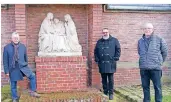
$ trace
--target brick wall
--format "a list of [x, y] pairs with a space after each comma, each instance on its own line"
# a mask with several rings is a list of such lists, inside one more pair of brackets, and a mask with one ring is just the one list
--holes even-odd
[[171, 59], [171, 34], [170, 35], [171, 29], [171, 14], [155, 13], [108, 13], [104, 12], [103, 15], [103, 27], [108, 27], [110, 30], [111, 34], [119, 40], [121, 45], [121, 52], [120, 63], [125, 62], [125, 65], [121, 65], [126, 68], [119, 67], [117, 72], [115, 75], [116, 80], [115, 78], [116, 85], [119, 85], [124, 84], [124, 85], [132, 83], [136, 83], [138, 84], [140, 80], [138, 82], [139, 75], [139, 71], [132, 66], [129, 66], [128, 68], [129, 63], [134, 63], [134, 64], [138, 63], [139, 55], [138, 57], [137, 48], [137, 44], [138, 40], [142, 37], [143, 32], [141, 28], [143, 24], [147, 22], [151, 22], [154, 26], [154, 32], [159, 35], [163, 37], [166, 41], [168, 45], [169, 50], [168, 53], [169, 53], [167, 58], [166, 63], [168, 63], [168, 65], [162, 65], [166, 68], [163, 72], [165, 76], [166, 74], [168, 77], [168, 72], [170, 72], [170, 70], [166, 67], [170, 67]]
[[[147, 22], [149, 22], [153, 23], [155, 28], [155, 32], [165, 38], [165, 39], [168, 44], [169, 51], [167, 52], [171, 53], [171, 43], [170, 45], [171, 39], [171, 34], [170, 36], [171, 28], [171, 14], [155, 13], [129, 13], [107, 12], [103, 12], [101, 16], [101, 14], [100, 10], [98, 13], [98, 10], [102, 9], [102, 5], [97, 5], [96, 6], [92, 6], [88, 7], [90, 8], [89, 12], [90, 12], [94, 15], [99, 15], [97, 16], [93, 16], [93, 22], [99, 23], [100, 22], [102, 23], [97, 26], [93, 23], [92, 28], [92, 34], [88, 33], [92, 36], [89, 37], [89, 41], [91, 41], [89, 48], [89, 51], [90, 59], [92, 58], [91, 62], [91, 66], [92, 70], [91, 69], [92, 75], [92, 86], [97, 86], [98, 88], [101, 82], [100, 77], [98, 73], [98, 68], [96, 64], [94, 63], [93, 59], [93, 55], [92, 55], [96, 41], [100, 38], [102, 37], [101, 32], [96, 32], [97, 29], [97, 31], [101, 31], [101, 30], [99, 26], [103, 26], [101, 28], [105, 28], [105, 27], [109, 28], [111, 35], [115, 37], [120, 41], [121, 47], [121, 55], [120, 60], [118, 63], [117, 72], [116, 72], [114, 77], [115, 81], [115, 85], [123, 85], [140, 84], [140, 78], [138, 66], [138, 59], [139, 57], [137, 51], [137, 43], [138, 41], [141, 37], [143, 33], [141, 27], [141, 25]], [[165, 65], [163, 66], [167, 68], [164, 71], [164, 75], [169, 75], [167, 74], [171, 71], [166, 67], [170, 67], [171, 56], [169, 53], [168, 55], [167, 61]], [[92, 11], [90, 10], [95, 9]]]
[[[64, 15], [66, 14], [70, 14], [72, 18], [75, 23], [76, 28], [78, 35], [78, 39], [82, 47], [83, 51], [83, 56], [87, 56], [88, 47], [87, 43], [88, 43], [87, 31], [88, 27], [87, 18], [87, 6], [85, 5], [71, 5], [67, 4], [69, 5], [27, 5], [26, 14], [27, 12], [27, 39], [28, 49], [29, 63], [31, 66], [31, 67], [35, 69], [35, 61], [34, 59], [36, 55], [37, 57], [38, 49], [38, 35], [42, 21], [44, 20], [48, 12], [52, 12], [54, 14], [54, 18], [58, 18], [59, 20], [64, 21]], [[31, 45], [30, 43], [31, 41]]]
[[27, 44], [26, 39], [27, 41], [26, 36], [26, 6], [23, 4], [15, 4], [15, 22], [16, 32], [18, 32], [20, 36], [20, 41], [27, 46]]
[[87, 73], [86, 56], [72, 56], [70, 57], [37, 57], [35, 58], [36, 64], [36, 68], [37, 86], [37, 91], [40, 92], [46, 93], [60, 91], [67, 91], [80, 90], [78, 91], [85, 90], [87, 87]]
[[[16, 31], [17, 32], [19, 33], [21, 42], [26, 45], [26, 30], [25, 26], [26, 28], [25, 12], [26, 14], [25, 9], [25, 5], [21, 4], [22, 5], [17, 4], [15, 5], [9, 5], [9, 9], [5, 10], [6, 9], [2, 9], [2, 19], [1, 17], [2, 23], [1, 22], [2, 26], [1, 28], [3, 30], [1, 31], [2, 35], [2, 38], [1, 45], [2, 43], [1, 50], [3, 53], [3, 47], [8, 43], [11, 41], [11, 36], [12, 32]], [[5, 76], [3, 72], [1, 72], [2, 76], [1, 81], [2, 81], [2, 85], [8, 84], [9, 80], [10, 79], [6, 76]], [[27, 80], [25, 79], [24, 81], [20, 81], [18, 84], [21, 86], [28, 87], [27, 83], [26, 82]]]
[[[163, 36], [168, 44], [169, 49], [169, 53], [171, 53], [171, 48], [170, 50], [171, 44], [171, 33], [170, 35], [171, 29], [171, 14], [155, 13], [103, 13], [103, 27], [108, 27], [110, 30], [111, 34], [119, 40], [121, 45], [122, 51], [120, 61], [136, 61], [138, 60], [137, 45], [138, 40], [142, 37], [143, 32], [141, 28], [142, 25], [147, 22], [151, 22], [154, 26], [155, 33], [160, 35]], [[169, 54], [168, 57], [167, 61], [171, 60], [171, 54]]]
[[[99, 86], [101, 82], [99, 73], [98, 72], [98, 68], [93, 59], [94, 47], [98, 39], [101, 38], [101, 29], [104, 27], [108, 27], [111, 33], [114, 37], [118, 38], [121, 44], [121, 48], [122, 52], [120, 60], [118, 63], [117, 73], [115, 73], [115, 85], [139, 84], [140, 82], [138, 66], [138, 56], [136, 47], [138, 39], [141, 37], [143, 32], [140, 28], [142, 24], [146, 22], [150, 22], [154, 24], [156, 34], [159, 34], [165, 38], [169, 48], [169, 54], [167, 60], [168, 63], [164, 64], [165, 69], [164, 70], [164, 75], [171, 76], [171, 70], [166, 67], [170, 67], [171, 55], [171, 33], [170, 35], [171, 29], [171, 14], [163, 13], [124, 13], [112, 12], [114, 13], [107, 12], [103, 12], [102, 5], [98, 5], [16, 5], [11, 6], [8, 10], [2, 9], [1, 15], [1, 32], [2, 36], [1, 43], [1, 52], [3, 52], [3, 46], [9, 42], [11, 33], [16, 30], [20, 33], [22, 42], [27, 45], [28, 51], [29, 64], [35, 71], [35, 56], [37, 56], [38, 50], [38, 33], [42, 22], [48, 12], [52, 12], [55, 18], [58, 18], [63, 21], [64, 17], [63, 16], [67, 13], [71, 15], [74, 21], [77, 28], [78, 36], [79, 41], [83, 48], [83, 55], [88, 57], [88, 63], [89, 71], [88, 69], [89, 84], [93, 86]], [[8, 79], [6, 79], [2, 71], [2, 84], [8, 82]]]
[[88, 60], [89, 64], [89, 68], [90, 72], [89, 72], [91, 77], [90, 80], [91, 81], [90, 85], [92, 85], [96, 87], [97, 86], [99, 86], [100, 81], [99, 72], [98, 74], [98, 69], [99, 68], [95, 67], [94, 59], [93, 61], [94, 57], [94, 47], [96, 42], [98, 38], [100, 33], [101, 33], [102, 25], [102, 5], [89, 5], [88, 8], [88, 25], [89, 23], [88, 28], [89, 28], [88, 31], [89, 33], [88, 40], [89, 38], [88, 43], [89, 47], [88, 56], [89, 62]]
[[[3, 56], [3, 49], [6, 44], [10, 42], [12, 32], [16, 31], [15, 30], [15, 7], [14, 5], [10, 5], [9, 9], [8, 10], [4, 9], [1, 9], [1, 59], [2, 59]], [[8, 84], [9, 80], [8, 81], [8, 77], [5, 76], [3, 70], [3, 63], [1, 62], [1, 83], [3, 85]], [[2, 62], [3, 60], [1, 60]]]

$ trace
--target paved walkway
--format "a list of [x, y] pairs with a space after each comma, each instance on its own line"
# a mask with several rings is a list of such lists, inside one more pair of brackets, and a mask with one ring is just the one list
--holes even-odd
[[[131, 86], [119, 87], [115, 89], [116, 93], [120, 95], [120, 96], [125, 98], [126, 100], [127, 98], [127, 102], [142, 102], [143, 98], [143, 91], [141, 86], [139, 85], [137, 86]], [[165, 84], [162, 86], [162, 90], [163, 96], [170, 96], [171, 98], [171, 84]], [[154, 97], [154, 89], [152, 84], [150, 88], [151, 92], [150, 90], [151, 93], [150, 93], [153, 99]]]

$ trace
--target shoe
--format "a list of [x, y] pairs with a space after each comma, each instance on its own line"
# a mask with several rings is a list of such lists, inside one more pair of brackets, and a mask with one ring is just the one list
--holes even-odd
[[109, 100], [113, 100], [113, 94], [110, 94], [109, 96]]
[[12, 102], [19, 102], [18, 99], [13, 99]]
[[39, 94], [36, 92], [32, 92], [31, 91], [30, 96], [38, 98], [42, 97], [39, 95], [41, 94]]

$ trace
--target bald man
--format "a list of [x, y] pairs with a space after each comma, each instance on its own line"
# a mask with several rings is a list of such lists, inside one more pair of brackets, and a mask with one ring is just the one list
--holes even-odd
[[168, 50], [167, 45], [164, 39], [155, 34], [154, 33], [154, 29], [152, 24], [150, 23], [146, 23], [145, 25], [144, 23], [143, 29], [144, 33], [142, 37], [138, 42], [138, 53], [140, 57], [139, 60], [139, 64], [141, 79], [144, 96], [143, 102], [150, 102], [150, 80], [152, 80], [154, 86], [155, 94], [155, 102], [162, 102], [162, 92], [161, 85], [162, 69], [161, 67], [163, 63], [166, 59], [167, 53], [168, 55]]

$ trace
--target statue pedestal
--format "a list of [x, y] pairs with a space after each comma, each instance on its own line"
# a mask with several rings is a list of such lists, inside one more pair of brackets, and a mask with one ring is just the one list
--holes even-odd
[[53, 92], [62, 91], [85, 90], [87, 87], [87, 64], [86, 62], [87, 60], [85, 56], [74, 56], [66, 57], [68, 56], [58, 57], [40, 57], [36, 56], [35, 58], [36, 66], [37, 88], [37, 91], [41, 93], [48, 93]]
[[82, 56], [82, 52], [64, 52], [52, 53], [54, 52], [48, 53], [42, 52], [38, 52], [38, 56], [46, 57], [46, 56], [50, 57], [49, 56], [51, 57], [60, 56]]

